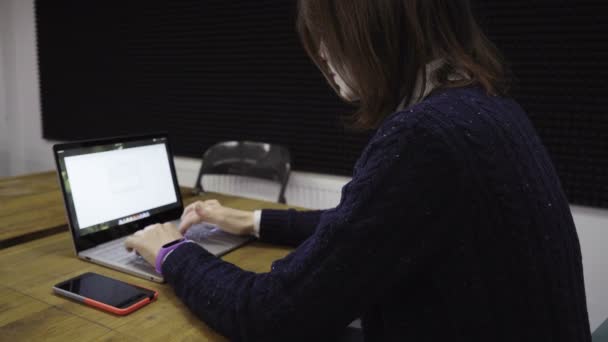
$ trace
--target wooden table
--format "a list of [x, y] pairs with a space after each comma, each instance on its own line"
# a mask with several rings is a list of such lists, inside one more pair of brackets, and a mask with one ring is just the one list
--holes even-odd
[[[0, 340], [13, 341], [36, 341], [49, 340], [66, 341], [131, 340], [157, 341], [179, 340], [216, 341], [224, 339], [187, 310], [168, 285], [155, 283], [77, 259], [74, 254], [68, 233], [60, 233], [5, 249], [0, 252]], [[51, 287], [55, 284], [85, 272], [95, 272], [142, 286], [154, 289], [159, 292], [158, 300], [139, 310], [125, 317], [114, 316], [52, 294]], [[289, 249], [257, 243], [251, 243], [232, 252], [222, 258], [227, 261], [254, 272], [269, 272], [271, 263], [289, 253]]]
[[[225, 340], [196, 317], [178, 300], [169, 286], [155, 283], [77, 259], [68, 232], [62, 232], [0, 250], [0, 340], [13, 341], [69, 340], [90, 341], [138, 341], [197, 340], [220, 341]], [[159, 291], [159, 297], [157, 301], [125, 317], [114, 316], [52, 294], [51, 287], [57, 283], [88, 271], [95, 272]], [[290, 249], [253, 242], [226, 255], [222, 258], [249, 271], [264, 272], [269, 270], [271, 263], [289, 253]], [[248, 210], [263, 208], [286, 208], [285, 205], [216, 194], [207, 194], [203, 196], [186, 198], [185, 204], [201, 199], [215, 198], [227, 206]], [[38, 209], [35, 217], [48, 219], [58, 226], [63, 222], [58, 216], [64, 217], [62, 205], [49, 213], [45, 213], [44, 200], [32, 206], [25, 201], [8, 200], [14, 213], [24, 212], [20, 205]], [[36, 195], [31, 189], [54, 191], [50, 180], [40, 181], [45, 178], [35, 174], [32, 178], [20, 177], [30, 180], [19, 196]], [[4, 215], [0, 215], [0, 225], [4, 225], [13, 217], [7, 214], [8, 210], [3, 207]], [[46, 204], [55, 203], [49, 194]], [[18, 189], [17, 185], [8, 188]]]
[[[67, 222], [63, 200], [56, 173], [55, 171], [47, 172], [0, 179], [0, 248], [5, 248], [23, 242], [65, 231], [67, 231]], [[182, 187], [181, 191], [183, 200], [193, 197], [190, 188]]]

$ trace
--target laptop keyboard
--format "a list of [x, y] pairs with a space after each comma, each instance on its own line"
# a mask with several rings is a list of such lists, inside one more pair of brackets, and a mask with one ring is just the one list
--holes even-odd
[[91, 256], [92, 257], [98, 257], [102, 260], [115, 264], [122, 265], [130, 265], [147, 272], [156, 273], [153, 267], [142, 257], [133, 252], [128, 252], [124, 246], [125, 237], [111, 241], [105, 244], [97, 246]]
[[234, 236], [226, 233], [222, 231], [216, 226], [211, 224], [203, 223], [199, 223], [191, 226], [184, 236], [189, 239], [196, 242], [200, 242], [212, 240], [220, 240], [224, 239], [230, 242], [234, 240]]
[[125, 237], [119, 239], [111, 241], [105, 244], [98, 246], [95, 250], [95, 254], [104, 255], [108, 260], [113, 261], [124, 261], [137, 255], [127, 251], [124, 246], [124, 242], [127, 238]]
[[[133, 252], [129, 252], [125, 249], [124, 242], [127, 237], [123, 237], [98, 246], [91, 251], [88, 256], [96, 258], [112, 264], [123, 265], [129, 265], [150, 273], [156, 273], [153, 266], [151, 265], [142, 257]], [[242, 242], [244, 238], [232, 235], [221, 231], [217, 226], [206, 223], [200, 223], [192, 226], [185, 235], [185, 237], [195, 242], [202, 243], [204, 247], [211, 248], [211, 249], [224, 246], [233, 246]], [[209, 250], [213, 253], [215, 251]]]

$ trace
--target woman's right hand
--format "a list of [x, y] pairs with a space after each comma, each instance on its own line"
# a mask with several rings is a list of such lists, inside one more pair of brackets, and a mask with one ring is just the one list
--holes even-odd
[[179, 230], [181, 234], [185, 234], [190, 227], [194, 224], [202, 222], [208, 222], [216, 225], [225, 232], [237, 235], [253, 235], [254, 215], [252, 211], [244, 211], [222, 206], [217, 200], [207, 200], [205, 201], [198, 201], [191, 204], [186, 207], [182, 215]]

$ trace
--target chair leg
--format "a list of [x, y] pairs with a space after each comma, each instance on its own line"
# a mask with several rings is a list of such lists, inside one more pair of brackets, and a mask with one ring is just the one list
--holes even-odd
[[289, 173], [288, 173], [281, 183], [281, 186], [278, 201], [283, 204], [287, 204], [285, 195], [286, 189], [286, 187], [288, 183], [289, 177]]
[[201, 169], [200, 167], [199, 172], [194, 186], [192, 191], [193, 195], [199, 195], [204, 192], [204, 190], [202, 184], [203, 170], [203, 166], [201, 163]]

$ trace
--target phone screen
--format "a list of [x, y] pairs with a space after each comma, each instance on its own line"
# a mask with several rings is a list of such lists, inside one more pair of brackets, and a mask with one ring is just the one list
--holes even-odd
[[134, 286], [115, 279], [110, 278], [94, 273], [85, 273], [85, 274], [56, 285], [57, 288], [80, 295], [80, 296], [98, 301], [117, 308], [126, 308], [135, 303], [147, 297], [151, 299], [154, 297], [154, 292], [150, 290], [145, 289]]

